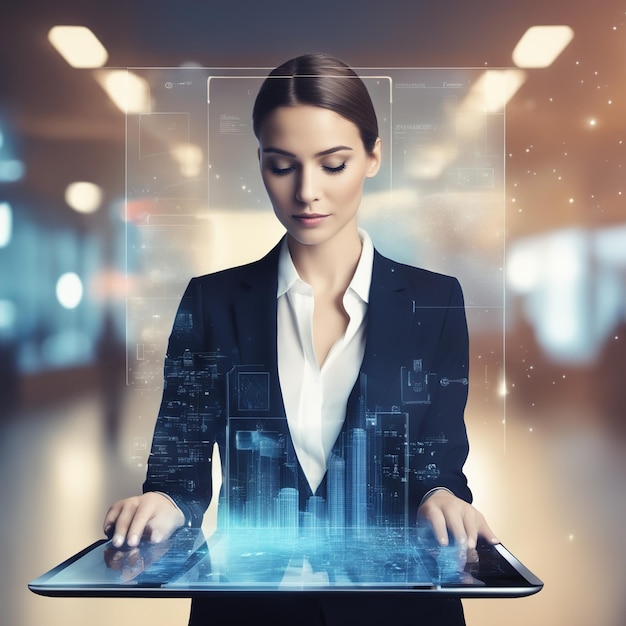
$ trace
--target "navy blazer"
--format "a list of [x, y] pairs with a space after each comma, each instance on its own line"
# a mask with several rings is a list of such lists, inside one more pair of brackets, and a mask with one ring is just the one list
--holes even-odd
[[[164, 388], [143, 490], [168, 492], [184, 513], [188, 525], [199, 526], [212, 497], [211, 461], [215, 441], [223, 454], [228, 397], [222, 382], [232, 368], [241, 365], [262, 365], [270, 375], [267, 415], [285, 416], [277, 369], [277, 283], [280, 242], [264, 257], [256, 262], [191, 279], [180, 304], [168, 344]], [[455, 278], [394, 262], [375, 251], [367, 317], [367, 338], [361, 372], [367, 382], [367, 409], [372, 410], [401, 410], [409, 414], [409, 437], [413, 445], [410, 463], [410, 507], [415, 512], [424, 495], [433, 487], [443, 486], [470, 503], [472, 497], [462, 470], [469, 450], [463, 415], [467, 399], [469, 354], [467, 325], [461, 287]], [[355, 422], [361, 386], [358, 380], [348, 403], [345, 427]]]

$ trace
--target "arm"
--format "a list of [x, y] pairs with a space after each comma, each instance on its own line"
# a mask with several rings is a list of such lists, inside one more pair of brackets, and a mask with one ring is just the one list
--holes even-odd
[[201, 295], [197, 281], [192, 279], [180, 303], [169, 340], [165, 366], [163, 395], [155, 428], [143, 495], [116, 502], [107, 513], [104, 524], [106, 533], [114, 536], [114, 545], [135, 545], [143, 535], [155, 542], [164, 539], [180, 526], [199, 526], [212, 497], [212, 454], [217, 432], [223, 420], [224, 404], [224, 386], [217, 358], [207, 351]]
[[472, 496], [462, 469], [469, 450], [464, 415], [468, 392], [469, 360], [469, 343], [463, 297], [459, 283], [454, 279], [451, 283], [448, 302], [436, 341], [431, 368], [435, 375], [431, 403], [425, 415], [421, 438], [435, 440], [440, 434], [445, 441], [433, 443], [430, 450], [434, 467], [432, 477], [422, 483], [421, 498], [418, 508], [418, 522], [429, 524], [440, 545], [446, 545], [450, 534], [457, 543], [466, 544], [471, 548], [475, 547], [479, 535], [492, 542], [498, 541], [480, 512], [471, 505]]

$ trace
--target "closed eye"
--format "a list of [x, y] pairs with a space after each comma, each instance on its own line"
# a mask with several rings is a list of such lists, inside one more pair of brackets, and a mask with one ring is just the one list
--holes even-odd
[[275, 175], [280, 176], [284, 176], [289, 174], [295, 170], [295, 166], [290, 166], [283, 168], [278, 167], [276, 166], [272, 166], [271, 168], [271, 172]]
[[323, 166], [324, 171], [325, 171], [330, 174], [337, 174], [344, 170], [346, 166], [345, 162], [340, 165], [335, 167], [325, 166]]

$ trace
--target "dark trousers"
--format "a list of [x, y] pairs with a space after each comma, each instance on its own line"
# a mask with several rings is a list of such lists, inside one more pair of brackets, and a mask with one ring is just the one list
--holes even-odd
[[366, 593], [355, 592], [352, 596], [328, 597], [321, 599], [316, 596], [286, 592], [278, 595], [233, 598], [227, 597], [193, 599], [189, 626], [248, 626], [253, 623], [271, 626], [344, 626], [351, 624], [362, 626], [382, 626], [387, 623], [396, 626], [465, 626], [465, 621], [461, 601], [457, 599], [422, 597], [407, 594], [372, 597]]

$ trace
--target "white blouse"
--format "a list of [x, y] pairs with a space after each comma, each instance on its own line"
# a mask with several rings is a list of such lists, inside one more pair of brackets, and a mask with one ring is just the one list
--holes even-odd
[[312, 325], [314, 301], [312, 287], [300, 278], [290, 256], [286, 237], [281, 247], [278, 270], [277, 313], [277, 348], [279, 377], [288, 424], [295, 451], [311, 490], [315, 493], [325, 474], [330, 453], [343, 426], [348, 398], [357, 379], [365, 350], [366, 336], [366, 317], [372, 273], [374, 251], [372, 242], [367, 232], [358, 229], [363, 246], [357, 269], [343, 297], [343, 305], [349, 317], [349, 322], [345, 333], [332, 347], [320, 369], [314, 350]]

